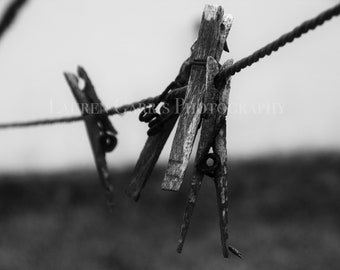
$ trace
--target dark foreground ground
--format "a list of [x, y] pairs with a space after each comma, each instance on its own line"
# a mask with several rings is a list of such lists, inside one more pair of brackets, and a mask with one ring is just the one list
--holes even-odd
[[154, 173], [138, 204], [130, 201], [124, 194], [124, 190], [131, 176], [132, 168], [113, 173], [116, 182], [117, 204], [114, 214], [109, 214], [105, 206], [102, 193], [94, 171], [77, 170], [56, 174], [0, 175], [0, 269], [48, 270], [53, 269], [87, 270], [114, 269], [252, 269], [285, 269], [340, 269], [340, 154], [324, 154], [322, 155], [307, 155], [234, 162], [230, 164], [229, 178], [230, 188], [230, 243], [242, 251], [244, 260], [233, 258], [226, 260], [221, 256], [215, 194], [212, 183], [209, 179], [205, 180], [189, 233], [183, 254], [179, 255], [175, 252], [187, 187], [179, 194], [164, 192], [159, 189], [165, 167], [158, 168]]

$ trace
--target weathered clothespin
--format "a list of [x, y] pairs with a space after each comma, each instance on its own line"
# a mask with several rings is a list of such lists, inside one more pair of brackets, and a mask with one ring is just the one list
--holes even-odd
[[[157, 108], [158, 103], [151, 107], [144, 109], [140, 114], [139, 119], [144, 122], [148, 122], [150, 128], [148, 132], [149, 137], [148, 138], [136, 164], [133, 178], [126, 191], [127, 194], [136, 201], [140, 198], [141, 191], [145, 186], [149, 177], [152, 172], [157, 161], [177, 121], [179, 114], [182, 109], [182, 99], [176, 99], [176, 100], [168, 103], [168, 112], [164, 115], [160, 115], [154, 111], [150, 113], [147, 111]], [[205, 62], [195, 61], [193, 54], [197, 41], [191, 46], [191, 56], [183, 62], [179, 72], [174, 81], [171, 82], [161, 95], [160, 102], [170, 90], [183, 88], [187, 89], [187, 85], [191, 74], [191, 69], [193, 65], [205, 65]], [[225, 43], [224, 48], [227, 47]], [[154, 125], [153, 123], [158, 123]]]
[[[158, 133], [148, 137], [148, 138], [140, 155], [134, 170], [134, 174], [133, 178], [126, 191], [128, 195], [136, 201], [140, 198], [141, 192], [145, 186], [149, 177], [152, 172], [165, 145], [176, 123], [180, 112], [176, 112], [176, 103], [172, 103], [169, 107], [169, 114], [170, 116], [166, 122]], [[159, 120], [163, 121], [166, 116], [161, 115]]]
[[[192, 67], [183, 109], [180, 116], [178, 125], [170, 154], [169, 162], [165, 177], [161, 187], [165, 190], [178, 191], [181, 186], [188, 165], [194, 142], [201, 120], [201, 115], [203, 107], [203, 95], [205, 91], [206, 77], [206, 66], [201, 64], [206, 62], [208, 55], [219, 61], [226, 42], [226, 37], [231, 27], [232, 21], [232, 17], [227, 17], [224, 21], [223, 14], [223, 8], [207, 5], [203, 13], [201, 24], [197, 41], [193, 49], [192, 56], [193, 65]], [[200, 64], [194, 65], [195, 62]]]
[[[205, 6], [198, 38], [193, 53], [193, 61], [199, 63], [206, 62], [206, 65], [193, 66], [191, 72], [183, 110], [180, 116], [178, 126], [173, 143], [168, 166], [162, 188], [166, 190], [177, 191], [181, 187], [198, 129], [201, 125], [201, 135], [195, 160], [195, 167], [185, 211], [178, 249], [181, 253], [193, 211], [204, 175], [213, 176], [216, 189], [220, 224], [222, 248], [224, 256], [228, 258], [228, 250], [238, 256], [241, 254], [234, 248], [227, 245], [228, 233], [228, 221], [227, 217], [228, 211], [226, 153], [226, 146], [225, 131], [226, 127], [225, 118], [227, 109], [230, 87], [228, 82], [224, 90], [219, 91], [215, 86], [215, 77], [219, 72], [219, 61], [223, 50], [228, 50], [226, 40], [232, 24], [232, 16], [223, 19], [223, 11], [222, 7]], [[233, 62], [229, 60], [223, 68], [229, 67]], [[210, 158], [213, 162], [212, 166], [207, 164]], [[224, 107], [225, 111], [219, 112]], [[195, 106], [190, 108], [185, 106]]]
[[86, 72], [82, 67], [78, 67], [78, 74], [79, 78], [83, 79], [85, 83], [84, 89], [80, 89], [78, 77], [76, 75], [69, 73], [63, 73], [79, 106], [81, 112], [85, 119], [84, 119], [91, 146], [93, 152], [98, 173], [106, 193], [110, 210], [114, 203], [113, 198], [113, 191], [114, 189], [110, 179], [105, 157], [105, 153], [113, 151], [117, 144], [117, 139], [116, 137], [117, 133], [110, 121], [106, 110], [97, 96], [93, 85]]
[[[228, 249], [239, 258], [241, 255], [237, 250], [227, 244], [228, 234], [228, 207], [227, 184], [227, 160], [226, 137], [226, 116], [228, 108], [228, 102], [230, 90], [230, 79], [228, 79], [225, 87], [220, 92], [215, 88], [214, 79], [219, 71], [219, 67], [217, 62], [212, 57], [208, 57], [207, 64], [207, 74], [206, 91], [204, 97], [204, 108], [201, 131], [201, 135], [195, 160], [195, 166], [182, 224], [178, 249], [178, 253], [182, 251], [183, 246], [195, 205], [202, 183], [203, 177], [207, 175], [213, 178], [216, 190], [217, 201], [220, 224], [222, 251], [224, 256], [228, 258]], [[228, 60], [221, 69], [226, 69], [232, 65], [232, 60]], [[206, 164], [210, 158], [214, 162], [210, 165]], [[213, 152], [209, 152], [212, 148]]]
[[[126, 191], [127, 195], [134, 199], [136, 201], [140, 198], [141, 192], [145, 186], [149, 177], [150, 176], [169, 137], [178, 119], [179, 114], [181, 111], [182, 104], [181, 99], [176, 99], [165, 103], [167, 112], [163, 114], [151, 113], [148, 114], [146, 109], [142, 111], [140, 117], [145, 118], [145, 122], [149, 122], [148, 138], [140, 155], [134, 170], [133, 178]], [[163, 93], [166, 93], [174, 87], [186, 88], [190, 76], [191, 66], [191, 56], [185, 60], [180, 69], [179, 73], [173, 82], [172, 81]]]

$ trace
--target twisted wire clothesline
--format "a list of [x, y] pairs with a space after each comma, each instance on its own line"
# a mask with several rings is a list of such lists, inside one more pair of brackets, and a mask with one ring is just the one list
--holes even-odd
[[[283, 35], [279, 38], [260, 49], [256, 51], [252, 54], [236, 62], [229, 68], [220, 72], [215, 78], [215, 84], [218, 89], [224, 86], [228, 77], [234, 75], [247, 67], [248, 67], [281, 48], [310, 31], [323, 24], [334, 17], [340, 15], [340, 3], [323, 12], [314, 18], [306, 21], [291, 31]], [[157, 96], [144, 99], [140, 101], [118, 107], [112, 108], [108, 110], [108, 115], [122, 114], [128, 111], [132, 111], [141, 108], [141, 105], [145, 106], [163, 101], [167, 101], [170, 99], [184, 95], [186, 88], [181, 88], [171, 92], [161, 101], [162, 95]], [[73, 116], [69, 117], [57, 118], [29, 121], [5, 123], [0, 124], [0, 129], [19, 128], [66, 123], [80, 121], [89, 116]], [[21, 2], [26, 2], [22, 0]]]
[[218, 74], [215, 78], [215, 85], [218, 87], [222, 87], [226, 84], [226, 79], [230, 76], [232, 76], [239, 72], [245, 68], [250, 66], [266, 56], [270, 56], [272, 52], [276, 52], [280, 48], [300, 37], [310, 31], [323, 24], [334, 17], [340, 15], [340, 3], [335, 6], [321, 13], [314, 18], [306, 21], [289, 32], [283, 35], [279, 38], [260, 49], [256, 51], [252, 54], [240, 60], [235, 63], [228, 69], [224, 70]]
[[[35, 126], [50, 125], [64, 123], [70, 123], [79, 121], [83, 120], [87, 117], [91, 117], [91, 115], [86, 115], [84, 116], [75, 116], [56, 118], [22, 122], [16, 122], [4, 124], [0, 124], [0, 129], [19, 128], [30, 127]], [[133, 111], [139, 109], [148, 105], [157, 103], [160, 99], [162, 95], [158, 95], [158, 96], [146, 98], [139, 101], [123, 105], [118, 107], [114, 107], [107, 110], [107, 114], [111, 116], [119, 114], [123, 114], [126, 112]], [[183, 97], [187, 88], [185, 87], [176, 89], [167, 95], [164, 99], [166, 101], [172, 100], [176, 98]]]

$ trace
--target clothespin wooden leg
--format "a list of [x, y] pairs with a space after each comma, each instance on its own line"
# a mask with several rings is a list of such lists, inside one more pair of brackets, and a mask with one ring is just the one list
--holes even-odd
[[[228, 110], [229, 101], [230, 85], [230, 78], [228, 78], [226, 84], [224, 88], [220, 93], [218, 108], [218, 115], [216, 125], [219, 129], [219, 130], [216, 136], [213, 148], [215, 153], [219, 156], [220, 161], [220, 165], [217, 169], [215, 173], [215, 177], [214, 181], [216, 190], [218, 210], [220, 223], [220, 229], [222, 250], [224, 257], [228, 257], [228, 251], [229, 251], [238, 257], [242, 259], [241, 254], [235, 247], [229, 246], [227, 242], [228, 238], [228, 205], [227, 164], [227, 152], [226, 129], [226, 117]], [[227, 69], [233, 64], [233, 60], [229, 60], [222, 66], [222, 70]]]
[[[203, 94], [205, 90], [206, 72], [205, 67], [201, 65], [193, 65], [191, 69], [191, 74], [189, 82], [183, 110], [180, 116], [177, 130], [175, 136], [170, 155], [169, 162], [165, 177], [161, 187], [165, 190], [178, 191], [182, 183], [186, 171], [196, 135], [201, 121], [202, 103]], [[198, 39], [193, 49], [192, 56], [192, 63], [206, 61], [208, 56], [213, 56], [218, 62], [222, 53], [225, 39], [221, 45], [221, 34], [223, 31], [223, 11], [222, 7], [216, 7], [207, 5], [203, 13]], [[188, 106], [194, 106], [194, 108]]]
[[[183, 222], [181, 229], [179, 243], [177, 250], [179, 253], [182, 251], [187, 232], [189, 227], [190, 221], [195, 205], [201, 185], [204, 175], [202, 168], [204, 162], [206, 162], [205, 158], [209, 152], [209, 149], [213, 146], [216, 133], [217, 112], [215, 106], [217, 106], [219, 98], [219, 93], [214, 84], [214, 79], [219, 70], [218, 62], [213, 57], [208, 57], [207, 63], [206, 86], [204, 97], [205, 110], [203, 113], [202, 121], [201, 136], [197, 151], [195, 162], [195, 168], [190, 188], [189, 194], [184, 213]], [[220, 42], [220, 46], [224, 46], [226, 39], [231, 27], [232, 21], [232, 17], [229, 15], [223, 23], [221, 29]], [[221, 47], [217, 50], [220, 51]]]
[[227, 242], [228, 238], [228, 205], [227, 182], [227, 160], [226, 137], [226, 123], [224, 119], [221, 128], [216, 137], [214, 149], [216, 154], [220, 157], [220, 165], [216, 172], [216, 175], [214, 180], [216, 191], [217, 203], [219, 216], [220, 226], [220, 230], [222, 250], [224, 257], [228, 258], [228, 246]]
[[[184, 214], [183, 221], [181, 228], [179, 243], [177, 250], [179, 253], [182, 251], [186, 235], [189, 227], [190, 221], [198, 195], [204, 175], [204, 173], [201, 169], [202, 165], [202, 162], [205, 162], [204, 157], [209, 153], [209, 149], [212, 147], [214, 140], [216, 117], [217, 119], [216, 108], [206, 106], [204, 113], [203, 111], [204, 116], [202, 120], [201, 136], [200, 139], [195, 160], [195, 167], [191, 184], [188, 198]], [[217, 89], [214, 86], [214, 79], [219, 70], [218, 64], [212, 57], [208, 57], [207, 64], [206, 89], [204, 97], [204, 104], [207, 105], [209, 104], [213, 106], [217, 105], [218, 97], [219, 97]]]
[[115, 148], [117, 141], [116, 137], [117, 132], [113, 127], [104, 108], [96, 94], [93, 85], [84, 69], [80, 67], [78, 69], [78, 74], [80, 78], [84, 79], [85, 83], [85, 89], [80, 89], [77, 76], [68, 72], [64, 74], [66, 79], [79, 106], [81, 113], [85, 118], [84, 120], [94, 156], [97, 169], [99, 175], [103, 186], [105, 188], [106, 194], [110, 208], [113, 206], [113, 187], [109, 175], [105, 156], [106, 152], [110, 152]]
[[169, 114], [172, 115], [166, 123], [165, 122], [162, 130], [153, 136], [149, 136], [141, 153], [134, 170], [134, 175], [132, 180], [126, 191], [128, 195], [136, 201], [139, 199], [142, 190], [146, 184], [147, 181], [168, 139], [168, 138], [176, 123], [179, 115], [179, 103], [175, 102], [169, 105]]
[[[217, 134], [215, 139], [214, 146], [214, 152], [219, 156], [220, 160], [220, 166], [216, 171], [216, 175], [214, 180], [215, 184], [217, 201], [220, 224], [220, 230], [221, 238], [222, 250], [224, 257], [228, 257], [228, 246], [227, 242], [228, 238], [228, 205], [227, 182], [227, 153], [226, 130], [226, 121], [225, 117], [227, 113], [229, 99], [230, 87], [230, 79], [229, 79], [224, 89], [221, 91], [219, 101], [219, 107], [222, 112], [220, 112], [216, 122], [216, 124], [220, 129]], [[228, 61], [225, 65], [223, 65], [222, 69], [230, 67], [232, 65], [232, 61]]]

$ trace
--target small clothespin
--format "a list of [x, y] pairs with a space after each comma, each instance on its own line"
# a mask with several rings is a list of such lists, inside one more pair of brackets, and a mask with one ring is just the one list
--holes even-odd
[[[176, 103], [172, 103], [169, 107], [169, 114], [161, 114], [158, 120], [160, 120], [159, 124], [162, 125], [157, 128], [158, 129], [156, 133], [149, 136], [140, 155], [134, 170], [133, 178], [126, 191], [127, 195], [136, 201], [138, 201], [140, 197], [142, 190], [145, 186], [149, 177], [151, 174], [167, 141], [169, 136], [175, 125], [177, 121], [179, 114], [176, 110]], [[166, 117], [167, 118], [166, 123], [162, 124]], [[155, 130], [153, 126], [149, 131]]]
[[[160, 110], [161, 114], [158, 114], [154, 112], [148, 113], [145, 108], [140, 115], [140, 121], [149, 122], [148, 138], [140, 155], [134, 170], [133, 178], [126, 191], [127, 195], [137, 201], [140, 197], [142, 189], [144, 188], [165, 145], [178, 119], [182, 105], [177, 98], [176, 100], [166, 102]], [[170, 83], [163, 93], [166, 94], [171, 90], [177, 90], [175, 89], [180, 87], [185, 91], [189, 79], [191, 67], [191, 60], [190, 56], [182, 65], [179, 72], [174, 81]], [[160, 100], [166, 97], [162, 93]]]
[[196, 135], [200, 125], [203, 106], [203, 96], [206, 85], [206, 66], [201, 64], [206, 61], [207, 57], [211, 56], [219, 62], [232, 22], [232, 16], [227, 16], [224, 20], [223, 15], [224, 12], [222, 7], [218, 7], [206, 5], [202, 18], [201, 24], [197, 41], [193, 49], [192, 57], [193, 63], [201, 63], [198, 65], [192, 65], [190, 78], [182, 112], [180, 116], [178, 126], [172, 146], [167, 170], [162, 185], [163, 190], [177, 191], [180, 189], [189, 161]]
[[85, 83], [84, 89], [80, 89], [78, 76], [70, 73], [63, 73], [79, 106], [81, 112], [84, 117], [85, 124], [95, 160], [97, 170], [106, 193], [110, 210], [114, 204], [113, 197], [113, 191], [114, 189], [109, 176], [107, 165], [105, 157], [106, 153], [113, 151], [117, 144], [117, 137], [116, 139], [117, 132], [109, 120], [107, 112], [97, 96], [93, 85], [86, 72], [82, 67], [78, 67], [78, 74], [79, 78], [83, 79]]

